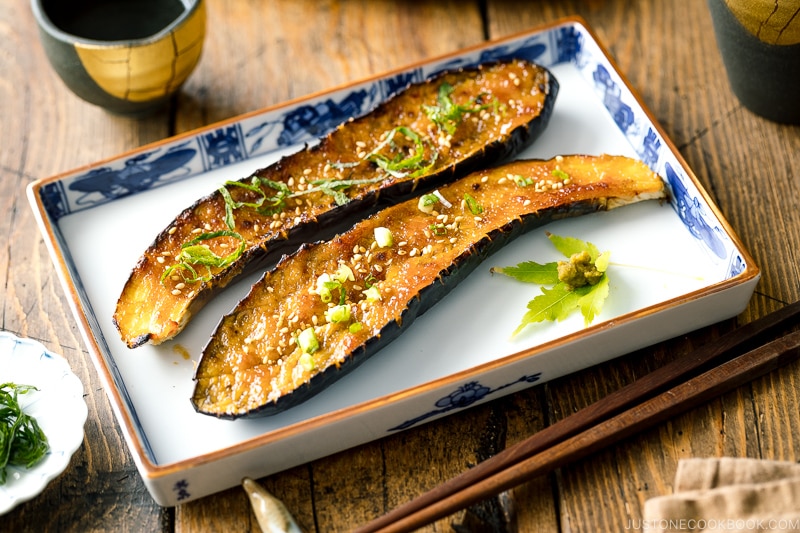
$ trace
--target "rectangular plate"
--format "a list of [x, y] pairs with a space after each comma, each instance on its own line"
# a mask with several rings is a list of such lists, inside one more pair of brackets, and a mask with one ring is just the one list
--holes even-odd
[[[746, 307], [760, 274], [757, 267], [672, 144], [627, 83], [585, 22], [571, 17], [539, 29], [458, 52], [348, 86], [227, 121], [160, 142], [101, 163], [33, 183], [27, 193], [86, 342], [145, 483], [159, 505], [175, 505], [239, 484], [244, 475], [257, 478], [441, 417], [739, 314]], [[673, 197], [668, 205], [650, 202], [558, 222], [521, 237], [492, 257], [397, 340], [340, 381], [302, 405], [273, 417], [253, 420], [224, 421], [195, 413], [190, 403], [194, 362], [218, 321], [247, 291], [257, 275], [230, 287], [203, 310], [174, 342], [127, 350], [110, 320], [120, 291], [138, 257], [178, 212], [229, 179], [239, 179], [312, 141], [351, 116], [364, 113], [400, 87], [441, 71], [506, 57], [524, 57], [551, 69], [561, 86], [550, 124], [540, 138], [519, 157], [549, 158], [559, 154], [623, 154], [641, 159], [664, 178]], [[601, 315], [588, 328], [580, 315], [558, 323], [535, 325], [513, 340], [509, 338], [538, 289], [489, 272], [489, 268], [531, 260], [545, 262], [559, 259], [543, 231], [588, 240], [611, 253], [611, 292]]]

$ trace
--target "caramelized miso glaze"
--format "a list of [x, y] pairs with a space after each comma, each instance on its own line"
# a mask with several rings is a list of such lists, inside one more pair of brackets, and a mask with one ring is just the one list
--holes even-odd
[[176, 335], [215, 292], [245, 273], [318, 236], [320, 230], [328, 230], [330, 235], [375, 211], [381, 205], [387, 205], [436, 187], [479, 167], [490, 165], [526, 147], [546, 127], [559, 86], [546, 69], [524, 61], [508, 61], [443, 74], [431, 80], [410, 86], [363, 117], [344, 123], [315, 146], [304, 149], [236, 183], [229, 183], [185, 210], [160, 234], [137, 262], [118, 300], [114, 321], [124, 342], [131, 348], [148, 342], [157, 344]]
[[490, 170], [479, 171], [425, 195], [382, 210], [329, 241], [306, 245], [283, 259], [257, 283], [232, 312], [224, 317], [204, 350], [195, 375], [196, 385], [192, 401], [199, 412], [223, 418], [270, 415], [309, 398], [392, 340], [420, 314], [436, 302], [489, 255], [521, 233], [551, 221], [650, 199], [665, 199], [663, 181], [642, 162], [618, 156], [567, 156], [545, 161], [518, 161]]

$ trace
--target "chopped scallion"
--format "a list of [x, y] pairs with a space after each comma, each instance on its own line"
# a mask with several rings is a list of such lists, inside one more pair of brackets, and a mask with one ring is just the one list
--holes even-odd
[[306, 354], [312, 354], [318, 350], [320, 346], [313, 327], [308, 327], [299, 333], [296, 340], [298, 347]]
[[382, 248], [387, 248], [392, 246], [394, 242], [392, 233], [390, 229], [381, 226], [374, 229], [374, 234], [375, 240], [378, 246]]

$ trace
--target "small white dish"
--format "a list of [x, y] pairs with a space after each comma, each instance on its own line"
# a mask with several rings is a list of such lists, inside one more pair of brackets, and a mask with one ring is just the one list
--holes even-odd
[[19, 395], [18, 400], [24, 412], [34, 417], [48, 438], [50, 449], [42, 461], [30, 469], [22, 467], [8, 466], [6, 483], [0, 486], [0, 515], [5, 514], [20, 503], [30, 500], [42, 492], [49, 483], [65, 470], [73, 454], [81, 445], [84, 435], [84, 425], [88, 412], [83, 396], [84, 391], [82, 383], [72, 371], [64, 358], [48, 351], [43, 345], [33, 340], [20, 338], [7, 332], [0, 332], [0, 384], [10, 382], [20, 385], [34, 385], [38, 390]]

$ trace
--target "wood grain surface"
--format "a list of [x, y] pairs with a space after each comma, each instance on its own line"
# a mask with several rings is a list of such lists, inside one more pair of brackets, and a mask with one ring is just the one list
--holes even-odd
[[[37, 340], [66, 357], [85, 386], [89, 414], [84, 442], [66, 471], [39, 496], [0, 517], [1, 531], [50, 531], [255, 532], [259, 530], [243, 491], [237, 488], [174, 508], [160, 508], [149, 496], [131, 458], [83, 342], [25, 196], [25, 186], [32, 181], [108, 158], [166, 137], [278, 103], [575, 14], [583, 16], [592, 27], [755, 258], [763, 273], [749, 307], [741, 316], [545, 384], [398, 434], [258, 480], [287, 505], [305, 532], [343, 532], [386, 511], [704, 342], [800, 297], [797, 251], [800, 247], [800, 127], [774, 124], [743, 109], [729, 89], [704, 0], [403, 1], [317, 1], [207, 0], [209, 26], [205, 50], [199, 66], [167, 111], [149, 118], [134, 120], [111, 115], [84, 103], [66, 89], [45, 59], [28, 0], [5, 0], [0, 3], [0, 187], [0, 253], [1, 329]], [[683, 457], [730, 456], [800, 461], [800, 365], [793, 364], [588, 458], [515, 488], [500, 503], [491, 501], [436, 522], [423, 531], [453, 532], [455, 523], [474, 531], [503, 531], [503, 510], [513, 514], [508, 532], [593, 532], [635, 530], [645, 499], [670, 493], [677, 462]]]

